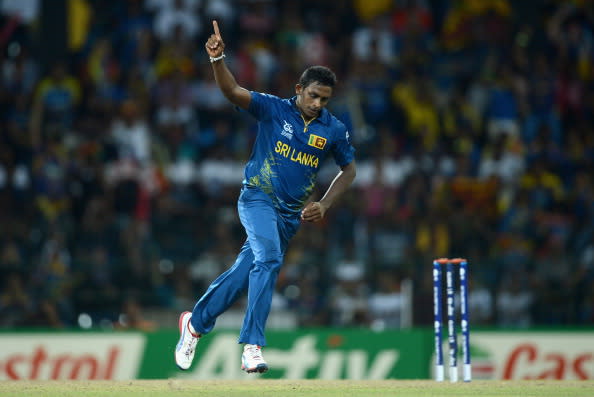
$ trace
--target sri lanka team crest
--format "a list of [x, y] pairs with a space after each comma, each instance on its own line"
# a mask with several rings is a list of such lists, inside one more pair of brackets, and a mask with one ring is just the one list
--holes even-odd
[[313, 134], [310, 134], [308, 145], [315, 147], [319, 149], [324, 149], [327, 139]]

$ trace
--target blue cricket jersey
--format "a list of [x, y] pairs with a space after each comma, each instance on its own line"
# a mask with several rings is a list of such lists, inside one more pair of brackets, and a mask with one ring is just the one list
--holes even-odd
[[296, 97], [289, 99], [282, 99], [274, 95], [251, 92], [251, 102], [248, 110], [258, 121], [258, 132], [250, 158], [245, 168], [245, 178], [243, 183], [248, 186], [257, 187], [270, 196], [276, 208], [283, 212], [298, 213], [314, 189], [317, 174], [327, 155], [331, 152], [337, 165], [342, 167], [352, 162], [354, 158], [354, 149], [351, 144], [349, 134], [344, 124], [324, 108], [316, 119], [306, 125], [296, 104]]

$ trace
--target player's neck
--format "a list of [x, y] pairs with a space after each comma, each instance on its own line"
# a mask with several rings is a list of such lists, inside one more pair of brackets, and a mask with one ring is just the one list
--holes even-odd
[[309, 117], [305, 115], [301, 110], [300, 113], [300, 114], [304, 122], [307, 124], [311, 123], [316, 117]]
[[305, 114], [301, 107], [300, 101], [300, 97], [298, 96], [297, 96], [295, 104], [299, 112], [301, 117], [306, 124], [306, 125], [310, 123], [317, 117], [310, 117]]

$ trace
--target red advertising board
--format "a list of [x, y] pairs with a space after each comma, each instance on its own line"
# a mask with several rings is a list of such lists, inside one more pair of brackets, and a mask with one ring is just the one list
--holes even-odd
[[58, 379], [136, 379], [141, 362], [145, 346], [145, 336], [139, 333], [100, 334], [82, 333], [18, 333], [14, 334], [0, 334], [0, 380], [37, 379], [41, 380]]
[[570, 379], [577, 380], [594, 379], [594, 333], [590, 332], [476, 332], [471, 337], [473, 360], [473, 378], [494, 379]]

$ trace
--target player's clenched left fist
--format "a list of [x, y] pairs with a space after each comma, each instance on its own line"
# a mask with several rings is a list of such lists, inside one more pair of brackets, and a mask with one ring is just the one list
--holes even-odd
[[301, 220], [309, 222], [315, 222], [323, 219], [325, 213], [327, 208], [320, 202], [312, 202], [307, 204], [302, 211], [301, 216]]

